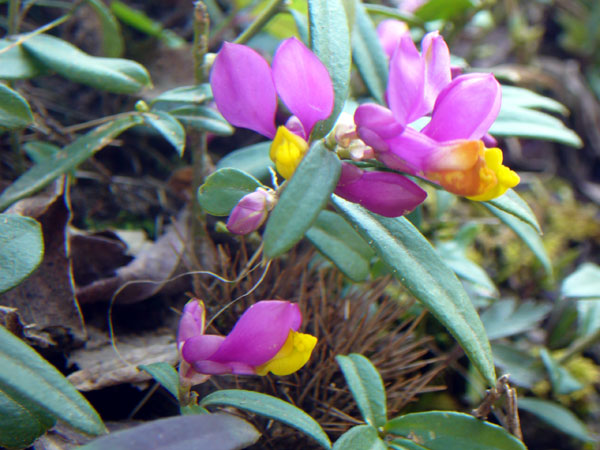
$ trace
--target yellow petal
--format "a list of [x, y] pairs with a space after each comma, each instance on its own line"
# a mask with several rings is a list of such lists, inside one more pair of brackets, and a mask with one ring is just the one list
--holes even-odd
[[269, 361], [262, 365], [255, 368], [257, 375], [266, 375], [270, 370], [274, 375], [283, 376], [288, 375], [297, 371], [306, 364], [317, 342], [317, 338], [311, 335], [291, 331], [284, 344], [277, 354]]
[[517, 185], [520, 180], [517, 174], [502, 164], [503, 155], [499, 148], [486, 149], [481, 143], [476, 161], [469, 167], [462, 170], [450, 170], [432, 171], [425, 173], [428, 178], [438, 183], [449, 192], [466, 197], [472, 200], [485, 201], [498, 197], [506, 192], [506, 190]]
[[516, 186], [520, 181], [518, 174], [502, 164], [503, 158], [502, 151], [498, 148], [485, 149], [485, 154], [484, 156], [487, 167], [495, 174], [497, 181], [496, 185], [479, 195], [473, 196], [468, 196], [469, 199], [477, 201], [487, 201], [498, 197], [504, 194], [508, 189]]
[[287, 179], [291, 177], [308, 149], [308, 145], [306, 141], [283, 126], [280, 126], [272, 143], [270, 149], [270, 157], [275, 164], [277, 172]]

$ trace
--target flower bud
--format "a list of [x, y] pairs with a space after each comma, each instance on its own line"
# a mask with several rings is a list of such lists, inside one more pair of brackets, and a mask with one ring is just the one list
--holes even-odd
[[235, 234], [243, 235], [248, 234], [256, 230], [263, 224], [267, 217], [275, 202], [275, 197], [272, 193], [262, 188], [258, 188], [257, 190], [243, 197], [232, 211], [226, 225], [228, 230]]

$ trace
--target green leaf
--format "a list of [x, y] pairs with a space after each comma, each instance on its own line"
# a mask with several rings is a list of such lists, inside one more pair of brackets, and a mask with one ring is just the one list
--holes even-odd
[[415, 16], [426, 22], [437, 20], [452, 20], [465, 13], [466, 11], [474, 6], [472, 0], [430, 0], [426, 2], [415, 11]]
[[492, 347], [495, 363], [502, 369], [504, 373], [509, 373], [511, 382], [519, 386], [527, 388], [531, 388], [537, 383], [545, 378], [545, 372], [539, 359], [532, 356], [524, 351], [516, 348], [512, 345], [497, 342], [493, 342]]
[[552, 389], [555, 395], [567, 395], [573, 392], [583, 389], [584, 385], [577, 380], [565, 367], [563, 367], [554, 359], [546, 348], [542, 348], [540, 351], [540, 356], [548, 373], [552, 385]]
[[29, 158], [35, 163], [40, 163], [48, 159], [53, 157], [62, 150], [61, 148], [53, 144], [47, 142], [39, 141], [29, 141], [23, 145], [23, 148]]
[[64, 40], [49, 35], [41, 34], [30, 38], [22, 43], [26, 51], [32, 55], [36, 60], [70, 80], [91, 86], [98, 89], [118, 93], [134, 93], [151, 84], [149, 75], [145, 68], [136, 62], [124, 59], [94, 57], [83, 52]]
[[472, 261], [467, 257], [465, 248], [460, 245], [456, 240], [445, 242], [438, 242], [435, 246], [436, 251], [444, 262], [453, 270], [460, 279], [467, 281], [478, 287], [483, 289], [482, 294], [486, 296], [491, 297], [498, 295], [497, 289], [493, 282], [483, 268], [479, 265]]
[[48, 414], [78, 430], [91, 435], [97, 435], [107, 432], [99, 416], [86, 400], [66, 379], [63, 375], [26, 344], [4, 328], [0, 326], [0, 391], [14, 398], [11, 392], [18, 398], [46, 411]]
[[209, 83], [198, 85], [184, 86], [169, 90], [164, 92], [152, 100], [151, 104], [159, 102], [168, 102], [187, 103], [200, 104], [212, 99], [212, 93]]
[[384, 426], [387, 422], [386, 399], [386, 394], [382, 379], [376, 367], [365, 357], [359, 354], [351, 354], [347, 356], [340, 355], [336, 356], [336, 360], [342, 371], [348, 385], [365, 421], [370, 425], [376, 428]]
[[391, 269], [394, 276], [420, 301], [425, 304], [432, 313], [454, 336], [491, 387], [495, 384], [495, 375], [492, 354], [484, 327], [462, 285], [455, 275], [443, 262], [430, 244], [416, 228], [405, 218], [386, 218], [369, 212], [360, 206], [334, 196], [333, 201], [336, 207], [375, 250], [381, 258]]
[[527, 450], [522, 442], [502, 428], [474, 417], [470, 415], [456, 412], [438, 411], [415, 413], [409, 414], [390, 420], [385, 428], [388, 433], [411, 438], [431, 450]]
[[233, 168], [241, 170], [251, 175], [260, 180], [264, 180], [270, 177], [269, 167], [275, 167], [269, 155], [270, 151], [271, 141], [267, 141], [238, 149], [228, 154], [219, 161], [216, 166], [217, 169], [226, 168]]
[[202, 106], [186, 106], [171, 110], [168, 112], [186, 125], [194, 128], [223, 136], [228, 136], [234, 133], [234, 129], [222, 116], [218, 111], [213, 108]]
[[[576, 302], [578, 320], [578, 335], [581, 337], [590, 335], [600, 329], [600, 301], [595, 301], [581, 300]], [[600, 300], [600, 295], [599, 297], [595, 300]]]
[[537, 304], [531, 301], [525, 301], [517, 303], [514, 299], [503, 299], [495, 302], [486, 310], [481, 315], [481, 319], [484, 325], [489, 339], [492, 340], [510, 336], [532, 330], [536, 323], [540, 322], [552, 309], [552, 305], [548, 304]]
[[559, 102], [551, 98], [543, 96], [532, 91], [524, 88], [513, 86], [502, 85], [502, 103], [508, 106], [535, 109], [542, 109], [564, 115], [568, 114], [567, 108]]
[[178, 372], [169, 364], [165, 362], [158, 362], [150, 364], [138, 366], [138, 369], [147, 372], [157, 382], [167, 390], [179, 401], [180, 381]]
[[44, 73], [45, 69], [23, 49], [21, 45], [15, 46], [6, 51], [2, 51], [14, 42], [8, 39], [0, 39], [0, 64], [0, 79], [8, 80], [27, 79], [35, 77]]
[[179, 121], [166, 112], [154, 110], [150, 112], [142, 114], [147, 123], [157, 131], [170, 143], [171, 143], [178, 153], [180, 157], [182, 157], [185, 149], [185, 130]]
[[397, 438], [392, 442], [388, 442], [389, 448], [393, 450], [430, 450], [418, 444], [409, 439]]
[[108, 7], [104, 3], [102, 0], [85, 0], [94, 11], [99, 20], [102, 31], [102, 46], [103, 54], [108, 57], [119, 57], [123, 55], [124, 49], [125, 47], [119, 23]]
[[542, 265], [548, 277], [552, 277], [552, 265], [544, 247], [543, 243], [538, 233], [532, 228], [528, 222], [524, 222], [519, 218], [511, 214], [505, 212], [488, 203], [483, 202], [483, 204], [488, 210], [516, 233], [531, 250]]
[[185, 40], [168, 29], [164, 29], [160, 23], [150, 18], [142, 11], [135, 9], [120, 1], [116, 0], [112, 0], [110, 6], [113, 13], [124, 23], [141, 32], [160, 39], [170, 48], [179, 48], [185, 45]]
[[512, 136], [535, 139], [549, 140], [558, 142], [575, 147], [580, 147], [583, 145], [581, 140], [577, 134], [565, 126], [562, 121], [550, 115], [540, 111], [519, 107], [507, 105], [503, 102], [498, 117], [490, 129], [488, 133], [498, 137]]
[[312, 133], [313, 139], [325, 136], [332, 127], [340, 113], [348, 96], [349, 90], [351, 63], [351, 55], [350, 34], [345, 10], [341, 0], [308, 0], [309, 27], [310, 31], [311, 47], [313, 51], [326, 66], [332, 79], [335, 97], [333, 112], [326, 121], [317, 123]]
[[388, 448], [385, 442], [380, 438], [376, 429], [370, 425], [360, 425], [351, 428], [337, 439], [333, 446], [333, 450], [385, 450]]
[[424, 28], [424, 22], [418, 17], [414, 15], [401, 10], [397, 8], [374, 4], [368, 3], [364, 5], [367, 12], [372, 15], [376, 14], [384, 16], [384, 17], [396, 19], [405, 22], [407, 25], [417, 27]]
[[374, 255], [373, 251], [357, 232], [341, 217], [334, 212], [323, 210], [319, 214], [315, 223], [306, 233], [306, 237], [312, 242], [314, 246], [328, 258], [349, 278], [357, 282], [363, 281], [369, 277], [370, 261]]
[[210, 175], [202, 186], [198, 189], [198, 201], [200, 205], [207, 213], [217, 216], [227, 216], [240, 200], [243, 197], [247, 194], [255, 191], [258, 187], [262, 186], [260, 182], [253, 177], [240, 170], [228, 168], [224, 168], [217, 171]]
[[129, 115], [100, 126], [78, 138], [53, 157], [33, 166], [22, 175], [0, 195], [0, 211], [4, 209], [16, 201], [28, 196], [45, 187], [57, 177], [76, 167], [108, 144], [121, 133], [135, 125], [142, 123], [143, 119], [136, 115]]
[[257, 442], [261, 434], [248, 422], [232, 415], [222, 413], [210, 414], [179, 416], [156, 420], [128, 429], [112, 433], [107, 436], [95, 440], [77, 449], [84, 450], [112, 450], [119, 449], [124, 450], [143, 449], [164, 450], [203, 449], [236, 450], [248, 447]]
[[33, 116], [26, 100], [19, 94], [15, 91], [0, 83], [0, 127], [11, 129], [16, 129], [23, 128], [33, 122]]
[[26, 448], [38, 437], [55, 424], [55, 419], [44, 410], [17, 395], [13, 391], [9, 395], [0, 388], [0, 417], [2, 417], [0, 424], [0, 446], [8, 448]]
[[355, 10], [356, 18], [356, 24], [352, 33], [352, 44], [353, 60], [357, 67], [365, 84], [374, 98], [380, 103], [384, 103], [384, 97], [387, 84], [388, 72], [388, 65], [387, 58], [382, 48], [378, 38], [376, 30], [362, 3], [358, 0], [356, 0], [356, 6]]
[[596, 299], [600, 298], [600, 266], [593, 263], [584, 263], [574, 272], [566, 278], [564, 280], [561, 287], [561, 293], [563, 297], [585, 299]]
[[513, 190], [509, 189], [505, 194], [495, 199], [489, 201], [488, 203], [501, 210], [513, 215], [532, 226], [539, 234], [543, 233], [535, 215], [527, 203]]
[[214, 405], [224, 405], [231, 406], [282, 422], [292, 427], [313, 438], [322, 446], [326, 448], [331, 448], [331, 444], [328, 437], [317, 422], [302, 410], [293, 405], [278, 398], [256, 392], [236, 389], [234, 390], [220, 390], [208, 395], [201, 400], [200, 405], [204, 407]]
[[596, 440], [590, 434], [585, 424], [568, 409], [560, 405], [550, 401], [534, 398], [519, 398], [518, 403], [519, 409], [527, 411], [533, 414], [551, 426], [565, 433], [582, 440], [591, 442]]
[[0, 293], [7, 291], [17, 285], [36, 269], [43, 257], [44, 251], [44, 245], [42, 231], [40, 224], [32, 218], [13, 214], [0, 214]]
[[341, 171], [341, 164], [337, 156], [326, 148], [320, 141], [311, 147], [306, 155], [287, 184], [269, 217], [263, 237], [264, 241], [264, 255], [271, 259], [283, 254], [299, 241], [310, 227], [326, 204], [329, 197], [335, 188]]

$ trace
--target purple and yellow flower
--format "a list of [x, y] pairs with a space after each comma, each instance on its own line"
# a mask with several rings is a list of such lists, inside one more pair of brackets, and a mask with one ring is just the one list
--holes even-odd
[[[277, 171], [285, 178], [291, 177], [307, 150], [310, 135], [316, 123], [329, 117], [333, 109], [334, 101], [333, 85], [326, 67], [301, 41], [293, 37], [283, 41], [275, 53], [271, 68], [264, 58], [254, 50], [244, 45], [225, 43], [215, 59], [210, 80], [216, 105], [223, 116], [233, 125], [253, 130], [273, 140], [269, 156], [274, 161]], [[276, 128], [275, 123], [278, 95], [292, 115], [285, 125]]]
[[189, 379], [195, 375], [247, 374], [265, 375], [269, 372], [280, 376], [292, 374], [306, 364], [317, 342], [317, 338], [311, 335], [298, 332], [302, 319], [298, 305], [287, 301], [269, 300], [260, 301], [245, 311], [227, 336], [210, 335], [204, 334], [205, 322], [205, 311], [203, 303], [196, 298], [186, 304], [180, 323], [177, 341], [182, 360], [182, 377]]
[[[496, 198], [519, 183], [518, 175], [502, 164], [502, 151], [497, 148], [486, 149], [482, 141], [498, 114], [501, 101], [501, 87], [492, 74], [476, 73], [461, 75], [452, 80], [448, 47], [436, 31], [426, 35], [422, 42], [422, 53], [418, 52], [408, 33], [403, 35], [391, 58], [387, 94], [388, 108], [375, 104], [364, 104], [358, 107], [354, 115], [358, 136], [375, 150], [376, 158], [390, 168], [425, 177], [437, 183], [450, 192], [480, 201]], [[432, 119], [419, 131], [410, 124], [430, 114]]]

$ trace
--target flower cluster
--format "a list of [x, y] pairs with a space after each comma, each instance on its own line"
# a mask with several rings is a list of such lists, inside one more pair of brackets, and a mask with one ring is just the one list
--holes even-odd
[[[404, 174], [425, 178], [452, 193], [480, 201], [496, 198], [519, 183], [518, 175], [502, 164], [503, 155], [499, 148], [485, 148], [486, 134], [500, 111], [501, 87], [492, 74], [474, 73], [453, 77], [448, 46], [437, 31], [423, 36], [420, 53], [403, 23], [389, 20], [381, 23], [378, 29], [378, 36], [389, 59], [389, 72], [386, 96], [387, 106], [371, 103], [362, 104], [355, 111], [352, 126], [340, 124], [332, 135], [349, 156], [355, 159], [374, 158], [392, 171], [366, 170], [343, 160], [341, 175], [334, 193], [383, 216], [396, 217], [411, 211], [426, 199], [426, 192]], [[332, 83], [326, 67], [304, 44], [294, 37], [283, 41], [275, 53], [271, 67], [257, 52], [243, 45], [225, 43], [215, 60], [211, 74], [211, 84], [216, 105], [225, 118], [234, 125], [251, 129], [271, 139], [270, 155], [280, 176], [290, 178], [309, 148], [312, 131], [318, 121], [326, 119], [333, 111], [334, 97]], [[245, 197], [233, 211], [227, 224], [231, 232], [243, 234], [256, 230], [264, 221], [274, 202], [258, 191]], [[278, 96], [292, 114], [283, 127], [275, 125]]]
[[240, 318], [227, 336], [205, 334], [205, 308], [201, 301], [193, 299], [185, 305], [178, 329], [177, 343], [181, 358], [180, 375], [195, 384], [205, 380], [208, 375], [235, 374], [248, 374], [265, 375], [270, 372], [276, 375], [288, 375], [297, 371], [307, 362], [317, 342], [317, 338], [311, 335], [298, 332], [302, 319], [298, 305], [287, 301], [265, 300], [252, 305]]
[[[388, 25], [380, 31], [381, 39], [391, 54], [387, 93], [387, 108], [377, 104], [369, 103], [357, 107], [354, 118], [358, 134], [362, 140], [373, 148], [377, 159], [389, 168], [426, 178], [438, 184], [450, 192], [480, 201], [489, 200], [501, 195], [520, 181], [518, 175], [502, 164], [502, 151], [497, 148], [487, 149], [482, 140], [498, 115], [501, 101], [501, 87], [492, 74], [475, 73], [458, 76], [452, 80], [449, 49], [437, 31], [429, 33], [423, 37], [420, 54], [408, 33], [399, 34], [398, 28]], [[430, 114], [430, 121], [419, 130], [414, 126], [427, 119]], [[392, 53], [390, 41], [396, 40], [396, 45]]]

